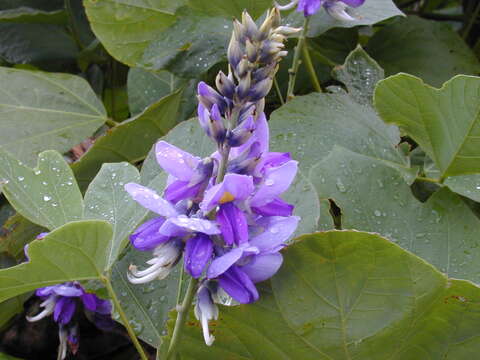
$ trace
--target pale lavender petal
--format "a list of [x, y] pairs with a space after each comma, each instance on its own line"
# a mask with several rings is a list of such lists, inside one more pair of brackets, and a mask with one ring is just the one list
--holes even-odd
[[250, 277], [250, 279], [255, 283], [264, 281], [272, 277], [278, 270], [281, 266], [283, 261], [283, 256], [279, 253], [274, 253], [272, 254], [261, 255], [252, 256], [250, 262], [240, 268]]
[[190, 218], [184, 215], [180, 215], [180, 216], [169, 219], [172, 223], [178, 226], [193, 232], [200, 232], [209, 235], [219, 234], [220, 230], [217, 225], [213, 221], [205, 219], [194, 218]]
[[295, 216], [289, 217], [272, 217], [264, 218], [258, 221], [258, 225], [264, 228], [264, 232], [254, 237], [250, 241], [250, 245], [258, 248], [261, 253], [266, 253], [279, 251], [284, 245], [289, 238], [295, 231], [298, 225], [300, 218]]
[[58, 285], [52, 285], [54, 286], [49, 286], [40, 288], [35, 291], [35, 294], [40, 297], [45, 297], [55, 293], [55, 290]]
[[196, 234], [198, 235], [188, 240], [186, 244], [185, 251], [185, 269], [192, 277], [197, 278], [201, 276], [206, 266], [210, 260], [212, 256], [213, 252], [213, 244], [209, 236], [202, 234]]
[[239, 245], [248, 241], [248, 226], [246, 217], [244, 213], [236, 206], [232, 203], [227, 203], [221, 206], [217, 214], [217, 221], [220, 227], [221, 233], [227, 245], [232, 245], [234, 244]]
[[159, 233], [165, 236], [172, 237], [182, 237], [188, 234], [190, 232], [182, 226], [178, 226], [175, 222], [172, 221], [173, 218], [168, 218], [164, 223], [159, 229]]
[[162, 216], [169, 217], [178, 215], [176, 211], [172, 204], [167, 201], [159, 196], [156, 192], [148, 188], [135, 183], [127, 183], [124, 187], [126, 191], [130, 194], [132, 198], [145, 208], [154, 212]]
[[267, 120], [265, 114], [261, 113], [256, 120], [255, 123], [256, 128], [253, 134], [246, 143], [239, 147], [233, 148], [231, 151], [231, 157], [236, 158], [249, 148], [256, 142], [260, 143], [259, 144], [259, 150], [262, 154], [268, 152], [269, 146], [269, 129]]
[[258, 188], [250, 203], [254, 207], [258, 207], [269, 203], [272, 201], [288, 189], [295, 177], [298, 165], [297, 161], [292, 160], [278, 167], [267, 169], [265, 173], [265, 180]]
[[364, 4], [365, 0], [339, 0], [342, 2], [346, 4], [351, 7], [353, 7], [355, 8], [360, 6]]
[[193, 173], [193, 170], [197, 165], [200, 160], [200, 158], [194, 156], [164, 141], [159, 141], [155, 147], [157, 163], [168, 173], [176, 177], [178, 180], [189, 181]]
[[226, 271], [241, 258], [244, 252], [244, 247], [240, 247], [231, 250], [222, 256], [215, 258], [210, 265], [207, 272], [207, 277], [211, 279], [217, 277], [222, 274]]
[[252, 210], [256, 213], [263, 216], [281, 216], [285, 217], [293, 215], [294, 206], [277, 197], [271, 202], [267, 204], [257, 207], [252, 206]]
[[83, 295], [84, 291], [78, 286], [76, 286], [70, 283], [71, 284], [61, 284], [56, 286], [54, 290], [54, 293], [61, 296], [68, 297], [78, 297], [82, 295]]
[[71, 320], [76, 309], [76, 300], [72, 298], [68, 297], [61, 297], [56, 303], [53, 315], [55, 321], [61, 324], [67, 324]]
[[241, 270], [237, 266], [232, 266], [228, 271], [222, 274], [219, 278], [219, 284], [229, 295], [240, 303], [244, 304], [251, 303], [258, 300], [259, 296], [258, 292], [255, 286], [249, 277]]
[[241, 201], [246, 199], [254, 190], [253, 178], [251, 176], [235, 174], [227, 174], [222, 183], [214, 186], [205, 193], [204, 199], [200, 205], [200, 208], [204, 211], [209, 211], [218, 205], [233, 201]]
[[170, 184], [165, 190], [165, 198], [172, 203], [176, 203], [182, 200], [186, 199], [190, 199], [196, 197], [201, 186], [201, 183], [193, 186], [188, 185], [191, 183], [189, 181], [185, 181], [177, 180]]

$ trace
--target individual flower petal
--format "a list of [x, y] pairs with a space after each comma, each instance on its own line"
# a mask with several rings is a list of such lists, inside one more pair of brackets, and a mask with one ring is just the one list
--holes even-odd
[[61, 324], [67, 324], [71, 320], [76, 309], [76, 300], [72, 298], [68, 297], [61, 297], [56, 303], [53, 315], [55, 321]]
[[298, 4], [297, 11], [299, 12], [303, 12], [305, 17], [311, 16], [312, 15], [316, 13], [319, 9], [323, 2], [323, 0], [300, 0]]
[[195, 168], [200, 160], [200, 158], [194, 156], [164, 141], [160, 141], [155, 145], [156, 159], [160, 166], [168, 173], [180, 180], [189, 181]]
[[325, 9], [330, 16], [340, 21], [353, 21], [356, 19], [346, 12], [347, 5], [343, 2], [339, 1], [329, 1], [324, 4]]
[[133, 246], [137, 249], [141, 251], [145, 251], [152, 250], [157, 246], [162, 243], [167, 241], [171, 238], [160, 233], [159, 234], [159, 230], [165, 221], [165, 219], [161, 218], [155, 218], [146, 222], [137, 228], [134, 233], [130, 236], [130, 240]]
[[200, 207], [203, 211], [207, 212], [214, 208], [218, 205], [237, 200], [240, 201], [244, 200], [254, 191], [253, 179], [251, 176], [235, 174], [227, 174], [224, 179], [223, 182], [210, 188], [205, 194], [204, 199], [200, 205]]
[[269, 203], [272, 201], [288, 189], [296, 175], [298, 164], [297, 162], [292, 160], [278, 167], [267, 169], [265, 173], [265, 180], [259, 187], [250, 201], [251, 207], [258, 207]]
[[258, 248], [262, 253], [277, 252], [285, 245], [285, 243], [297, 228], [300, 218], [295, 216], [291, 216], [289, 217], [270, 217], [261, 219], [257, 224], [264, 228], [264, 230], [261, 234], [254, 237], [250, 240], [250, 245]]
[[258, 300], [259, 296], [258, 292], [255, 286], [249, 277], [242, 270], [235, 266], [232, 266], [229, 270], [224, 273], [218, 278], [219, 284], [230, 296], [240, 303], [244, 304], [251, 303]]
[[256, 142], [258, 142], [258, 149], [260, 153], [264, 153], [268, 152], [269, 146], [269, 129], [267, 120], [265, 115], [262, 111], [259, 115], [255, 122], [256, 127], [254, 132], [247, 142], [241, 146], [231, 149], [231, 157], [236, 158], [249, 148]]
[[96, 297], [96, 295], [91, 293], [84, 293], [86, 294], [82, 295], [81, 299], [86, 309], [93, 311], [95, 311], [97, 306]]
[[355, 8], [360, 6], [364, 4], [365, 0], [339, 0], [342, 2], [351, 7], [353, 7]]
[[[168, 221], [173, 224], [183, 229], [188, 230], [192, 232], [198, 232], [203, 233], [208, 235], [212, 235], [219, 234], [220, 230], [216, 224], [211, 220], [195, 218], [191, 218], [185, 215], [178, 215], [180, 216], [170, 218]], [[165, 230], [161, 230], [162, 232]]]
[[189, 273], [192, 277], [196, 278], [200, 277], [204, 270], [207, 264], [210, 260], [212, 256], [213, 250], [213, 244], [209, 236], [199, 233], [194, 237], [188, 240], [186, 244], [185, 251], [185, 268]]
[[207, 272], [207, 277], [211, 279], [215, 278], [227, 271], [231, 267], [244, 256], [255, 255], [259, 253], [259, 250], [255, 247], [249, 246], [248, 244], [244, 244], [244, 245], [233, 249], [219, 257], [215, 258], [210, 265]]
[[172, 204], [167, 201], [159, 196], [156, 192], [148, 188], [138, 184], [134, 183], [127, 183], [124, 187], [126, 191], [130, 194], [132, 198], [145, 208], [154, 212], [162, 216], [169, 217], [178, 215], [176, 211]]
[[182, 200], [194, 198], [198, 194], [201, 184], [196, 184], [198, 185], [191, 186], [189, 181], [185, 181], [177, 180], [170, 184], [165, 190], [165, 198], [172, 203], [176, 203]]
[[66, 284], [62, 284], [55, 286], [54, 291], [55, 294], [66, 297], [79, 297], [84, 294], [84, 291], [79, 287], [81, 286], [75, 286], [74, 284], [70, 283], [64, 283]]
[[278, 270], [282, 264], [283, 258], [280, 253], [274, 253], [272, 254], [268, 254], [262, 255], [262, 254], [251, 256], [251, 260], [246, 264], [241, 267], [242, 271], [245, 272], [254, 283], [264, 281], [272, 277]]
[[293, 215], [294, 206], [277, 197], [272, 201], [267, 204], [260, 206], [256, 207], [252, 207], [252, 210], [256, 213], [263, 216], [280, 216], [285, 217]]
[[209, 333], [208, 321], [218, 319], [219, 312], [217, 305], [213, 301], [210, 291], [207, 286], [201, 285], [197, 293], [197, 298], [194, 310], [195, 317], [201, 322], [203, 333], [204, 339], [207, 346], [212, 346], [215, 337]]
[[232, 203], [227, 203], [222, 205], [217, 213], [217, 221], [220, 227], [221, 233], [227, 245], [232, 245], [234, 244], [239, 245], [248, 241], [248, 226], [246, 217], [244, 213], [236, 206]]

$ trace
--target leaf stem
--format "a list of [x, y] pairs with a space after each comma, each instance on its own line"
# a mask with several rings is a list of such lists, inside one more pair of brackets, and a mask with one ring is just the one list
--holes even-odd
[[131, 338], [132, 342], [140, 356], [141, 360], [149, 360], [133, 329], [131, 326], [125, 313], [111, 284], [109, 277], [103, 277], [103, 281], [111, 298], [113, 303], [116, 310], [119, 314], [123, 324], [125, 327], [130, 338]]
[[277, 79], [275, 75], [273, 82], [274, 80], [274, 84], [277, 95], [280, 101], [281, 105], [284, 105], [285, 103], [285, 102], [282, 95], [280, 87]]
[[108, 118], [105, 123], [109, 126], [111, 127], [115, 127], [119, 125], [119, 123], [110, 118]]
[[199, 279], [191, 278], [184, 298], [182, 304], [178, 307], [177, 312], [177, 317], [174, 329], [167, 353], [166, 360], [174, 359], [177, 352], [178, 345], [181, 335], [186, 319], [186, 315], [187, 315], [192, 304], [198, 282]]
[[437, 184], [441, 183], [441, 181], [436, 179], [425, 177], [417, 176], [417, 178], [416, 179], [420, 181], [433, 183]]
[[470, 32], [474, 25], [477, 18], [480, 13], [480, 2], [479, 2], [476, 7], [472, 15], [469, 19], [467, 24], [462, 34], [462, 38], [465, 40], [467, 39]]
[[297, 45], [295, 49], [293, 61], [292, 66], [289, 70], [289, 79], [287, 95], [287, 101], [291, 100], [294, 96], [295, 83], [297, 75], [301, 60], [300, 61], [300, 56], [302, 52], [302, 48], [305, 41], [306, 35], [308, 30], [308, 26], [310, 19], [309, 17], [306, 17], [303, 26], [303, 28], [300, 34]]
[[308, 72], [314, 88], [316, 92], [322, 92], [322, 89], [316, 73], [313, 65], [311, 57], [309, 51], [306, 37], [304, 40], [303, 51], [303, 58]]

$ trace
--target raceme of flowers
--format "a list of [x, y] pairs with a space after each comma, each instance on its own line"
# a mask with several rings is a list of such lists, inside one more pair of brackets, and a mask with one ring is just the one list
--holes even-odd
[[301, 30], [280, 25], [279, 9], [273, 9], [259, 28], [245, 11], [240, 22], [235, 19], [233, 33], [228, 49], [229, 70], [227, 75], [220, 71], [216, 79], [216, 90], [202, 81], [198, 86], [198, 116], [201, 127], [217, 146], [217, 151], [203, 159], [182, 150], [164, 141], [159, 141], [155, 147], [156, 160], [169, 175], [163, 197], [151, 189], [135, 183], [126, 184], [125, 189], [138, 203], [158, 215], [140, 226], [130, 237], [132, 245], [140, 251], [152, 251], [152, 258], [146, 262], [149, 266], [140, 271], [136, 265], [130, 265], [128, 276], [130, 282], [138, 284], [165, 278], [182, 257], [185, 271], [199, 281], [194, 315], [201, 321], [206, 344], [211, 345], [215, 339], [208, 331], [208, 321], [219, 317], [215, 300], [225, 293], [239, 303], [246, 304], [258, 300], [259, 295], [255, 284], [273, 276], [282, 264], [281, 250], [296, 229], [300, 218], [292, 215], [294, 208], [280, 197], [289, 187], [297, 173], [297, 164], [288, 153], [270, 152], [268, 123], [264, 113], [264, 98], [269, 92], [280, 61], [287, 53], [284, 49], [284, 42], [287, 36]]
[[276, 5], [281, 10], [288, 10], [293, 8], [297, 5], [297, 12], [303, 12], [305, 17], [311, 16], [318, 12], [322, 5], [329, 15], [338, 20], [343, 21], [353, 21], [356, 19], [347, 12], [347, 8], [350, 7], [356, 8], [364, 4], [365, 0], [295, 0], [284, 6]]
[[94, 294], [86, 292], [78, 282], [69, 282], [61, 284], [40, 288], [36, 290], [35, 295], [44, 300], [39, 304], [42, 309], [38, 314], [31, 316], [27, 316], [27, 320], [31, 322], [38, 321], [53, 314], [54, 321], [58, 323], [59, 329], [59, 358], [64, 359], [69, 349], [74, 354], [78, 351], [79, 344], [78, 327], [73, 318], [81, 301], [87, 316], [95, 325], [101, 329], [108, 329], [112, 327], [113, 321], [110, 316], [112, 309], [110, 301], [100, 299]]

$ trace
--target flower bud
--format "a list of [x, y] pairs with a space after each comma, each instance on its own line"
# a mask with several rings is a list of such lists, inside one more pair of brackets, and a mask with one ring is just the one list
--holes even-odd
[[232, 147], [237, 147], [242, 145], [247, 142], [252, 135], [255, 128], [255, 122], [253, 116], [251, 116], [232, 131], [228, 131], [226, 138], [228, 144]]
[[237, 68], [238, 65], [242, 59], [243, 56], [241, 48], [239, 42], [236, 40], [235, 35], [232, 35], [227, 52], [227, 57], [230, 64], [234, 69]]
[[245, 76], [240, 79], [239, 84], [236, 89], [236, 92], [237, 100], [241, 100], [246, 98], [249, 93], [251, 89], [251, 75], [249, 71]]
[[278, 26], [274, 31], [275, 34], [279, 34], [287, 36], [292, 35], [301, 31], [303, 29], [301, 28], [296, 28], [284, 26]]
[[234, 26], [233, 35], [237, 42], [243, 43], [245, 41], [246, 37], [246, 30], [244, 26], [237, 20], [235, 19], [233, 22], [233, 28]]
[[221, 71], [220, 71], [216, 78], [216, 86], [220, 93], [224, 96], [231, 99], [233, 97], [235, 90], [235, 85], [232, 79], [228, 77]]
[[242, 24], [244, 27], [246, 31], [246, 36], [250, 39], [256, 39], [258, 36], [259, 31], [257, 26], [249, 14], [245, 11], [243, 11], [242, 16]]
[[266, 96], [269, 92], [271, 88], [273, 83], [273, 79], [271, 78], [267, 78], [259, 82], [250, 90], [249, 97], [250, 101], [255, 102], [259, 101], [260, 100]]
[[225, 138], [225, 127], [223, 121], [223, 120], [218, 107], [215, 103], [212, 107], [211, 111], [210, 116], [209, 128], [211, 136], [219, 143], [223, 142]]
[[226, 103], [223, 97], [215, 90], [202, 81], [198, 85], [197, 91], [199, 100], [206, 109], [210, 109], [216, 103], [220, 111], [224, 111], [226, 107]]
[[252, 63], [254, 63], [257, 59], [257, 49], [248, 38], [246, 41], [246, 51], [248, 60]]
[[247, 75], [248, 72], [250, 68], [250, 64], [248, 60], [249, 59], [243, 58], [239, 63], [237, 67], [236, 68], [236, 75], [239, 80]]

